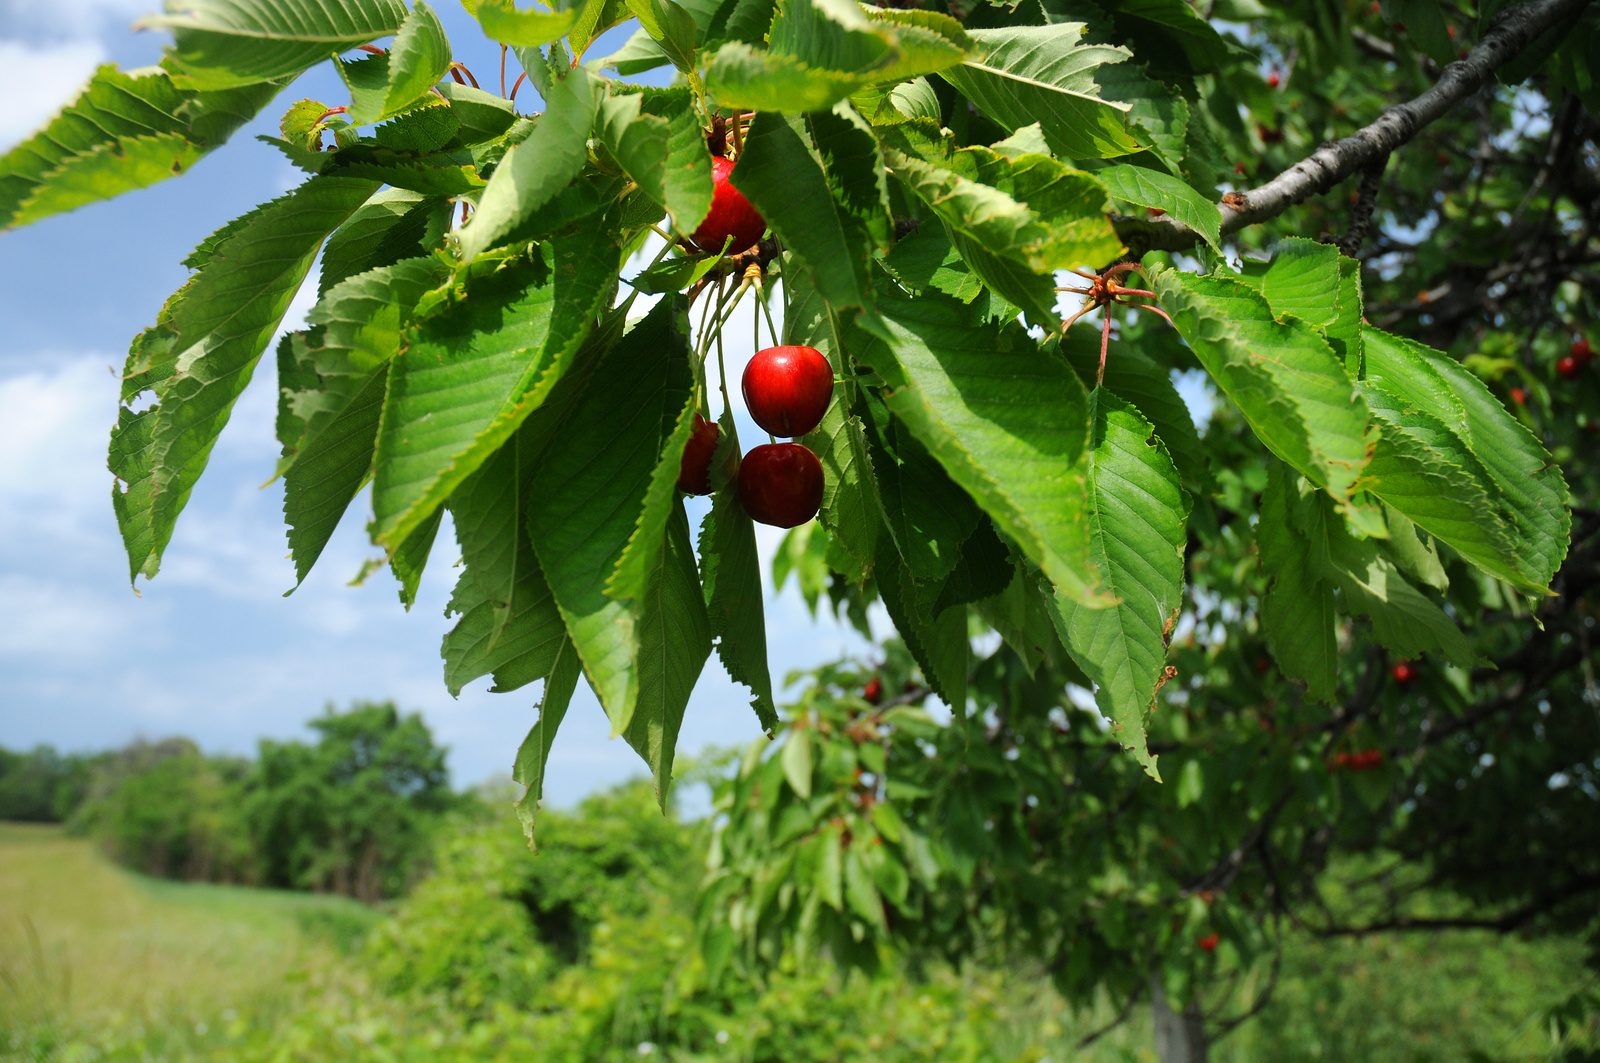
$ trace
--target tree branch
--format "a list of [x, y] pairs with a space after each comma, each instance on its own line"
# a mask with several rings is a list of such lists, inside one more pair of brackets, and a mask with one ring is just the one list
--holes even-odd
[[[1544, 32], [1582, 11], [1592, 0], [1535, 0], [1507, 9], [1464, 59], [1447, 65], [1434, 86], [1416, 98], [1386, 110], [1376, 121], [1340, 141], [1325, 143], [1312, 154], [1257, 189], [1227, 195], [1218, 208], [1222, 216], [1221, 228], [1224, 235], [1269, 219], [1312, 196], [1323, 193], [1411, 140], [1417, 133], [1488, 83], [1496, 70], [1512, 60]], [[1114, 217], [1112, 222], [1119, 235], [1136, 255], [1150, 250], [1183, 251], [1200, 242], [1195, 231], [1165, 215], [1156, 218]]]

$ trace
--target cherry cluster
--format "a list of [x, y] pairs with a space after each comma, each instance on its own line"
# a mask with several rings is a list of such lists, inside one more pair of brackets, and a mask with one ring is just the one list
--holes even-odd
[[1384, 753], [1377, 749], [1349, 752], [1339, 751], [1329, 762], [1330, 770], [1345, 769], [1354, 772], [1364, 772], [1378, 768], [1383, 763]]
[[[747, 365], [742, 378], [742, 394], [753, 420], [773, 437], [805, 436], [819, 425], [832, 398], [834, 379], [832, 366], [818, 350], [808, 346], [780, 345], [761, 349]], [[740, 500], [752, 519], [786, 529], [808, 522], [819, 512], [825, 477], [819, 459], [810, 449], [798, 442], [773, 442], [752, 448], [739, 463], [736, 475]], [[711, 211], [692, 236], [693, 243], [704, 250], [741, 249], [753, 246], [767, 229], [763, 218], [730, 181], [735, 163], [722, 156], [713, 157], [714, 196]], [[694, 431], [684, 450], [677, 486], [686, 493], [701, 495], [711, 493], [711, 465], [719, 438], [719, 426], [697, 415]]]
[[1561, 358], [1556, 365], [1557, 373], [1564, 379], [1571, 381], [1578, 379], [1585, 367], [1596, 358], [1593, 346], [1587, 337], [1581, 337], [1571, 344], [1568, 355]]

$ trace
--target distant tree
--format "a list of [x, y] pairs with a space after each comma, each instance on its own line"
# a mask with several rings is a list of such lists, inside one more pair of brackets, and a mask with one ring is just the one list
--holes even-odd
[[41, 745], [28, 752], [15, 752], [0, 748], [0, 820], [31, 822], [62, 822], [71, 817], [87, 792], [94, 758], [72, 754], [62, 754], [49, 745]]
[[191, 740], [176, 737], [155, 743], [139, 742], [99, 760], [87, 798], [72, 821], [75, 829], [94, 835], [114, 860], [153, 876], [195, 880], [246, 882], [255, 878], [252, 857], [238, 817], [239, 798], [252, 767], [244, 758], [205, 756]]
[[309, 725], [321, 735], [316, 745], [265, 740], [241, 810], [265, 885], [342, 893], [368, 902], [400, 893], [418, 872], [428, 850], [430, 829], [437, 817], [457, 803], [450, 789], [444, 753], [418, 715], [402, 716], [392, 703], [360, 703], [344, 714], [329, 713]]

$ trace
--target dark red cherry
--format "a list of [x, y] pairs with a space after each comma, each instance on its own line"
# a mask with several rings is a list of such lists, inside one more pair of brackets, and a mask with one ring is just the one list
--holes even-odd
[[758, 242], [766, 229], [766, 222], [744, 196], [731, 183], [729, 178], [735, 167], [735, 162], [721, 157], [712, 158], [713, 178], [713, 202], [707, 215], [690, 238], [703, 251], [721, 252], [730, 235], [733, 239], [727, 249], [730, 254], [742, 252]]
[[711, 493], [710, 468], [719, 437], [719, 428], [716, 423], [707, 421], [697, 413], [693, 431], [684, 448], [677, 485], [680, 490], [693, 495], [703, 495]]
[[758, 425], [774, 436], [795, 437], [809, 433], [819, 424], [831, 400], [834, 383], [832, 365], [820, 352], [810, 346], [775, 346], [759, 351], [746, 366], [742, 379], [742, 390], [749, 413]]
[[796, 443], [775, 443], [755, 447], [744, 456], [738, 474], [740, 498], [753, 520], [779, 527], [794, 527], [805, 523], [817, 514], [823, 494], [824, 476], [820, 461], [807, 447]]

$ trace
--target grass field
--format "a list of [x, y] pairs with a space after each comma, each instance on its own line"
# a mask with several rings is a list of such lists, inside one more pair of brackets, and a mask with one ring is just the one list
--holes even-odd
[[[384, 915], [344, 899], [248, 888], [159, 882], [118, 869], [87, 842], [48, 827], [0, 824], [0, 1060], [33, 1063], [154, 1060], [193, 1063], [356, 1061], [383, 1063], [530, 1060], [530, 1044], [471, 1029], [448, 1014], [373, 992], [365, 974], [366, 959], [350, 946]], [[1273, 1008], [1214, 1047], [1215, 1063], [1316, 1060], [1410, 1063], [1546, 1061], [1554, 1058], [1543, 1012], [1586, 982], [1582, 942], [1521, 941], [1484, 932], [1291, 942]], [[1083, 1054], [1069, 1048], [1093, 1016], [1070, 1016], [1042, 980], [1016, 976], [987, 1032], [989, 1058], [1115, 1063], [1153, 1060], [1146, 1014]], [[909, 1001], [920, 991], [907, 986], [899, 991]]]
[[293, 1000], [292, 980], [316, 954], [337, 952], [338, 945], [381, 917], [370, 909], [341, 898], [248, 888], [156, 881], [124, 871], [103, 858], [88, 842], [63, 835], [58, 827], [0, 823], [0, 1030], [59, 1026], [146, 1027], [213, 1025], [247, 1016], [252, 1024], [266, 1021]]

